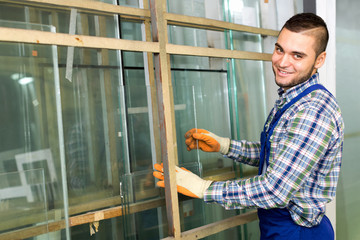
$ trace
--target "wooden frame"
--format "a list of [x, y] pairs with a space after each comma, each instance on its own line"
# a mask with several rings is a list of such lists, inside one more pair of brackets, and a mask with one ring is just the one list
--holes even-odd
[[168, 43], [167, 22], [163, 15], [166, 10], [166, 5], [165, 1], [160, 1], [150, 0], [152, 35], [152, 40], [159, 43], [159, 53], [154, 53], [155, 76], [156, 82], [157, 98], [159, 117], [160, 130], [161, 148], [161, 162], [163, 162], [165, 174], [164, 173], [166, 203], [168, 226], [169, 235], [173, 236], [176, 238], [180, 237], [181, 232], [179, 208], [176, 181], [175, 166], [178, 162], [177, 151], [175, 120], [175, 111], [173, 99], [170, 65], [170, 56], [166, 50], [166, 44]]
[[220, 31], [230, 30], [250, 33], [263, 35], [268, 36], [277, 36], [279, 31], [254, 27], [227, 22], [217, 20], [198, 17], [188, 16], [177, 14], [169, 13], [165, 13], [164, 16], [168, 22], [169, 25], [174, 25], [186, 27], [197, 28], [209, 30]]
[[97, 37], [81, 35], [73, 35], [61, 33], [43, 32], [43, 31], [8, 28], [0, 27], [0, 34], [1, 36], [0, 41], [5, 42], [16, 42], [20, 43], [41, 44], [47, 45], [70, 46], [76, 47], [91, 48], [121, 50], [133, 51], [142, 52], [159, 52], [159, 47], [157, 43], [151, 42], [136, 41], [101, 37]]
[[110, 4], [105, 3], [97, 1], [87, 0], [78, 1], [68, 0], [3, 0], [0, 2], [6, 2], [14, 4], [33, 6], [50, 8], [70, 10], [71, 8], [75, 8], [81, 11], [90, 13], [101, 14], [117, 14], [124, 17], [128, 16], [133, 19], [134, 18], [142, 19], [146, 18], [150, 18], [150, 11], [146, 9], [135, 8], [131, 7], [121, 6]]
[[250, 52], [235, 50], [220, 49], [200, 47], [186, 46], [171, 44], [167, 44], [166, 46], [166, 50], [168, 54], [180, 55], [197, 56], [215, 57], [220, 58], [232, 58], [236, 59], [255, 60], [270, 61], [272, 54]]
[[[219, 31], [231, 30], [267, 36], [278, 36], [278, 31], [247, 26], [204, 18], [185, 16], [177, 14], [167, 13], [165, 0], [150, 0], [150, 9], [141, 9], [121, 6], [86, 0], [79, 1], [65, 0], [1, 0], [5, 2], [16, 4], [68, 10], [75, 8], [81, 11], [98, 14], [117, 14], [121, 17], [145, 22], [147, 35], [146, 41], [137, 41], [80, 35], [75, 35], [9, 28], [0, 27], [0, 42], [11, 42], [91, 48], [124, 50], [128, 51], [147, 52], [149, 57], [154, 54], [154, 62], [149, 61], [149, 69], [154, 63], [157, 89], [157, 106], [161, 130], [160, 136], [162, 148], [162, 160], [164, 164], [166, 192], [166, 202], [169, 230], [170, 236], [165, 239], [193, 239], [202, 238], [221, 231], [256, 220], [256, 212], [251, 212], [227, 219], [185, 232], [181, 232], [177, 192], [174, 167], [177, 163], [177, 156], [175, 123], [170, 68], [170, 54], [181, 55], [228, 58], [267, 61], [271, 61], [271, 54], [221, 49], [195, 47], [169, 44], [167, 38], [167, 25], [173, 25]], [[70, 226], [99, 221], [114, 217], [121, 216], [121, 207], [113, 207], [111, 208], [70, 217]], [[2, 240], [16, 236], [32, 237], [39, 234], [38, 229], [47, 227], [40, 226], [18, 231], [1, 234]], [[153, 200], [130, 206], [131, 211], [142, 211], [146, 209], [162, 206], [165, 200]], [[49, 225], [49, 231], [56, 231], [66, 226], [63, 220]], [[149, 24], [150, 18], [153, 32], [152, 41], [149, 36]]]

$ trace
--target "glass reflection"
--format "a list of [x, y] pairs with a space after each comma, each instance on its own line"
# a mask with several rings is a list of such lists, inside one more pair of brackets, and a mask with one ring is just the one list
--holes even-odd
[[[48, 218], [48, 204], [49, 206], [48, 198], [51, 197], [50, 192], [54, 190], [56, 182], [51, 182], [49, 176], [46, 177], [43, 169], [33, 169], [7, 173], [0, 173], [0, 213], [2, 217], [1, 220], [0, 234], [30, 226], [38, 225], [38, 235], [42, 235], [43, 239], [49, 239]], [[26, 169], [30, 163], [36, 162], [35, 158], [31, 160], [27, 158], [22, 154], [22, 156], [17, 155], [17, 163]]]

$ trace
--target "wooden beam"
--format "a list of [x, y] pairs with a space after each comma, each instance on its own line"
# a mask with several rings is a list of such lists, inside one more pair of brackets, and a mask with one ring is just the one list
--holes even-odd
[[[80, 11], [98, 14], [118, 14], [122, 17], [130, 16], [139, 18], [135, 19], [143, 20], [150, 18], [150, 11], [147, 9], [136, 8], [116, 5], [95, 1], [87, 0], [78, 1], [68, 0], [1, 0], [1, 2], [7, 2], [13, 4], [18, 4], [30, 6], [45, 7], [54, 9], [63, 9], [68, 10], [72, 8], [76, 8]], [[181, 15], [172, 13], [164, 13], [164, 16], [170, 25], [184, 26], [218, 31], [231, 30], [251, 33], [272, 36], [277, 36], [279, 32], [276, 30], [259, 28], [211, 19]]]
[[170, 13], [165, 13], [164, 15], [167, 20], [169, 25], [173, 25], [189, 27], [205, 29], [206, 30], [213, 30], [220, 31], [231, 30], [250, 33], [263, 35], [270, 36], [278, 36], [279, 31], [275, 30], [260, 28], [243, 25], [211, 19], [198, 17], [187, 16], [178, 14]]
[[63, 219], [62, 221], [52, 222], [48, 224], [45, 224], [37, 226], [26, 228], [0, 234], [0, 239], [3, 240], [20, 240], [29, 238], [37, 236], [51, 232], [66, 228], [65, 227], [65, 222]]
[[[180, 238], [177, 239], [189, 240], [200, 239], [223, 231], [237, 226], [243, 225], [250, 222], [254, 221], [258, 218], [257, 215], [257, 211], [255, 210], [250, 212], [232, 217], [219, 221], [206, 225], [196, 228], [192, 229], [188, 231], [182, 232], [182, 233]], [[176, 238], [172, 237], [168, 237], [163, 239], [164, 240], [172, 240]]]
[[109, 14], [115, 14], [148, 18], [150, 18], [150, 10], [145, 9], [123, 6], [116, 5], [105, 3], [99, 1], [83, 0], [79, 1], [69, 0], [1, 0], [1, 2], [6, 2], [14, 4], [14, 3], [22, 5], [30, 6], [43, 7], [68, 10], [72, 8], [75, 8], [81, 11], [102, 14], [106, 13]]
[[161, 150], [161, 158], [164, 165], [165, 196], [166, 200], [166, 209], [168, 224], [169, 236], [179, 237], [181, 232], [180, 223], [179, 207], [176, 183], [175, 166], [178, 162], [177, 150], [174, 103], [170, 66], [170, 56], [167, 52], [166, 45], [168, 42], [167, 23], [164, 14], [166, 11], [166, 0], [150, 0], [150, 4], [152, 32], [153, 41], [159, 43], [159, 53], [154, 53], [154, 60], [157, 94], [160, 130]]
[[[65, 223], [64, 219], [59, 221], [51, 222], [49, 224], [45, 224], [37, 226], [25, 228], [13, 231], [0, 234], [0, 239], [5, 240], [24, 239], [44, 234], [48, 232], [52, 232], [60, 230], [65, 228]], [[121, 206], [117, 206], [108, 209], [91, 212], [83, 214], [76, 216], [70, 217], [69, 221], [70, 223], [70, 227], [94, 222], [121, 216], [123, 211]], [[129, 208], [129, 213], [131, 214], [151, 209], [165, 205], [165, 199], [157, 199], [155, 200], [150, 200], [143, 202], [139, 203], [131, 204]]]
[[199, 47], [187, 46], [171, 44], [167, 44], [166, 47], [167, 53], [177, 55], [203, 56], [209, 57], [228, 58], [240, 59], [249, 60], [254, 60], [271, 61], [272, 54], [252, 52], [250, 52], [235, 50], [219, 49], [213, 48]]
[[41, 44], [48, 45], [69, 46], [89, 48], [106, 49], [121, 50], [141, 52], [159, 52], [159, 47], [158, 43], [139, 41], [110, 38], [89, 36], [79, 35], [73, 35], [61, 33], [56, 33], [33, 30], [29, 30], [12, 28], [8, 28], [0, 27], [0, 42], [13, 42], [22, 43]]
[[[43, 32], [43, 31], [8, 28], [0, 27], [0, 42], [12, 42], [49, 45], [68, 46], [91, 48], [121, 50], [130, 51], [159, 53], [160, 49], [159, 43], [155, 42], [151, 42], [128, 40], [110, 38], [78, 35], [73, 35], [61, 33]], [[271, 61], [271, 54], [241, 51], [200, 47], [187, 46], [171, 44], [166, 44], [165, 54], [167, 54], [201, 56], [242, 59], [253, 60], [258, 60]]]
[[[97, 221], [99, 221], [116, 217], [122, 216], [123, 211], [122, 210], [122, 206], [116, 206], [118, 207], [113, 207], [108, 209], [91, 212], [83, 214], [76, 216], [70, 217], [70, 226], [76, 226]], [[150, 209], [156, 208], [164, 205], [166, 200], [162, 199], [157, 199], [155, 200], [150, 200], [138, 203], [130, 204], [129, 207], [129, 214], [134, 214], [132, 213], [141, 212]]]
[[[156, 158], [156, 162], [160, 163], [161, 161], [161, 142], [160, 135], [159, 131], [157, 131], [159, 124], [158, 106], [156, 88], [154, 65], [154, 61], [153, 54], [149, 52], [145, 54], [147, 54], [147, 65], [144, 65], [148, 67], [146, 68], [145, 66], [145, 71], [147, 70], [147, 74], [148, 74], [150, 90], [151, 97], [152, 119], [153, 132], [152, 133], [154, 136], [154, 143]], [[144, 29], [143, 33], [145, 38], [147, 42], [152, 42], [151, 24], [150, 20], [145, 20], [143, 24], [144, 24]], [[144, 9], [148, 9], [150, 8], [149, 3], [149, 1], [145, 0], [147, 1], [143, 1], [144, 6]]]
[[[228, 218], [223, 220], [196, 228], [182, 233], [181, 237], [177, 235], [177, 239], [196, 239], [203, 238], [230, 228], [248, 223], [257, 220], [257, 215], [255, 210], [247, 213]], [[57, 231], [65, 228], [65, 224], [64, 220], [53, 222], [46, 224], [40, 225], [17, 230], [0, 234], [0, 239], [5, 240], [23, 239], [32, 237], [51, 232]], [[76, 216], [70, 217], [69, 221], [71, 227], [103, 220], [121, 216], [122, 214], [122, 207], [120, 206], [111, 208], [87, 213]], [[156, 199], [130, 205], [129, 212], [131, 214], [162, 206], [166, 203], [164, 199]], [[168, 237], [167, 239], [175, 239], [175, 237]]]
[[[90, 211], [94, 209], [108, 208], [108, 212], [110, 206], [122, 205], [122, 198], [119, 196], [97, 200], [92, 202], [87, 202], [84, 200], [93, 198], [97, 198], [99, 197], [92, 194], [77, 198], [71, 199], [73, 204], [70, 203], [69, 214], [73, 215]], [[27, 215], [21, 218], [20, 222], [18, 218], [13, 218], [16, 214], [16, 212], [12, 211], [8, 214], [3, 212], [5, 219], [0, 222], [0, 232], [14, 227], [19, 228], [23, 227], [25, 223], [25, 225], [29, 225], [34, 224], [41, 221], [42, 215], [39, 211], [40, 207], [39, 208], [35, 208], [31, 211], [27, 212]], [[145, 201], [138, 203], [130, 205], [130, 212], [134, 213], [149, 209], [150, 205], [153, 205], [154, 209], [156, 207], [165, 206], [165, 200], [160, 201], [163, 205], [159, 205], [156, 199], [149, 201]], [[207, 180], [218, 181], [224, 181], [235, 178], [235, 173], [232, 171], [224, 171], [221, 169], [216, 171], [214, 175], [203, 177]], [[56, 219], [55, 214], [62, 215], [64, 214], [62, 209], [55, 209], [48, 211], [48, 219]], [[137, 195], [135, 199], [141, 199], [145, 197], [154, 196], [160, 195], [158, 189], [154, 189], [147, 192], [145, 196]], [[70, 218], [76, 220], [74, 221], [80, 223], [80, 221], [75, 219], [81, 218], [82, 214], [75, 216]], [[85, 203], [74, 205], [78, 202], [85, 202]], [[107, 194], [105, 192], [101, 194]], [[84, 214], [88, 216], [88, 213]], [[1, 234], [0, 237], [1, 240]]]

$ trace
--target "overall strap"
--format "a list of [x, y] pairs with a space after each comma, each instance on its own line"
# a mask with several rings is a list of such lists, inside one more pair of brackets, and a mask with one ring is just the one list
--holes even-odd
[[327, 90], [324, 86], [319, 84], [316, 84], [309, 87], [302, 92], [288, 103], [281, 108], [281, 109], [277, 111], [268, 128], [267, 135], [269, 136], [266, 138], [270, 139], [270, 137], [272, 134], [274, 129], [284, 112], [295, 103], [303, 97], [307, 95], [313, 91], [318, 89]]
[[277, 111], [270, 124], [269, 125], [268, 129], [266, 131], [266, 122], [263, 131], [261, 134], [261, 149], [259, 166], [259, 170], [258, 174], [261, 175], [265, 159], [266, 160], [267, 167], [269, 165], [270, 145], [270, 139], [277, 124], [284, 112], [295, 103], [303, 97], [308, 94], [315, 90], [320, 89], [324, 90], [328, 92], [329, 92], [325, 87], [319, 84], [314, 84], [306, 89], [288, 103], [284, 105], [281, 109]]

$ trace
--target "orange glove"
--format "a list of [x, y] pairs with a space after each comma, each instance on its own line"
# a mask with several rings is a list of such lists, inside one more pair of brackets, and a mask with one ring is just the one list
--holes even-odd
[[185, 143], [187, 146], [187, 150], [189, 151], [193, 149], [197, 149], [199, 148], [204, 151], [207, 152], [219, 152], [223, 154], [227, 154], [229, 150], [230, 143], [230, 139], [226, 138], [220, 137], [206, 130], [193, 128], [187, 132], [186, 131], [185, 138], [186, 138]]
[[[176, 166], [176, 173], [177, 191], [182, 194], [188, 196], [195, 198], [203, 198], [205, 190], [211, 185], [212, 181], [204, 180], [202, 179], [185, 168], [180, 168]], [[163, 164], [154, 164], [154, 168], [158, 171], [153, 172], [154, 177], [155, 177], [161, 180], [162, 181], [158, 181], [157, 186], [161, 187], [165, 187], [163, 172]]]

